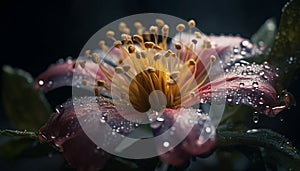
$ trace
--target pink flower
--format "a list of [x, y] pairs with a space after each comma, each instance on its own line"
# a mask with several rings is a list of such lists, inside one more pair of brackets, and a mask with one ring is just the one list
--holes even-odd
[[[126, 105], [129, 101], [135, 110], [141, 113], [148, 111], [161, 112], [162, 116], [150, 124], [154, 135], [159, 135], [172, 128], [176, 118], [184, 113], [192, 113], [197, 114], [197, 122], [193, 122], [191, 130], [185, 138], [175, 147], [169, 151], [160, 155], [160, 160], [173, 165], [182, 165], [193, 156], [208, 153], [214, 148], [215, 140], [215, 128], [209, 116], [198, 109], [194, 109], [193, 105], [201, 103], [221, 103], [225, 101], [230, 104], [242, 104], [252, 106], [258, 111], [269, 116], [274, 116], [288, 105], [288, 97], [285, 97], [285, 104], [280, 106], [277, 93], [273, 87], [277, 78], [276, 74], [267, 63], [261, 64], [249, 63], [241, 59], [259, 55], [263, 52], [259, 47], [240, 37], [222, 36], [215, 36], [205, 37], [198, 32], [191, 34], [182, 31], [186, 28], [182, 23], [177, 26], [178, 34], [170, 45], [167, 44], [167, 38], [170, 28], [159, 19], [156, 26], [151, 26], [149, 30], [154, 37], [154, 41], [148, 40], [147, 34], [143, 38], [144, 28], [139, 22], [135, 25], [138, 31], [136, 35], [129, 35], [126, 23], [120, 23], [120, 30], [125, 33], [122, 36], [123, 42], [114, 39], [115, 32], [107, 31], [107, 36], [114, 41], [114, 46], [110, 51], [103, 41], [99, 43], [101, 50], [93, 52], [87, 51], [84, 57], [77, 61], [69, 60], [63, 63], [59, 63], [52, 66], [38, 77], [35, 85], [36, 89], [46, 92], [62, 86], [75, 86], [94, 91], [95, 96], [85, 97], [77, 97], [64, 103], [41, 129], [39, 135], [41, 141], [55, 143], [71, 166], [81, 170], [97, 170], [102, 168], [111, 155], [93, 143], [82, 129], [87, 128], [92, 132], [99, 128], [99, 118], [112, 127], [118, 129], [119, 134], [127, 136], [137, 127], [135, 121], [128, 121], [123, 117], [124, 113], [130, 118], [134, 119], [140, 117], [130, 109], [126, 110]], [[225, 75], [216, 75], [210, 77], [215, 63], [219, 63]], [[148, 98], [155, 89], [161, 91], [166, 98], [161, 98], [159, 94], [155, 94], [156, 98]], [[169, 147], [168, 140], [161, 146], [157, 146], [158, 153]], [[195, 23], [192, 19], [189, 23], [190, 32], [195, 27]], [[177, 132], [186, 129], [183, 123]], [[85, 124], [80, 125], [79, 120], [86, 120]], [[157, 36], [161, 27], [161, 38]]]

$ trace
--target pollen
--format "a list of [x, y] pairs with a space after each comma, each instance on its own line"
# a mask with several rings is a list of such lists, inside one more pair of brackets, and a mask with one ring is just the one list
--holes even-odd
[[[100, 90], [103, 88], [107, 90], [114, 88], [118, 90], [119, 94], [116, 94], [117, 104], [126, 106], [128, 104], [123, 104], [124, 98], [128, 98], [133, 107], [140, 112], [147, 112], [151, 107], [149, 101], [149, 97], [152, 92], [158, 90], [165, 95], [166, 99], [160, 99], [160, 97], [154, 97], [156, 104], [162, 104], [169, 108], [175, 108], [182, 107], [184, 102], [188, 98], [193, 98], [195, 95], [194, 91], [201, 86], [207, 81], [212, 63], [216, 60], [216, 56], [211, 55], [207, 63], [202, 65], [201, 60], [205, 50], [212, 47], [210, 40], [202, 36], [200, 32], [194, 32], [195, 38], [191, 39], [189, 43], [182, 43], [181, 38], [186, 25], [180, 23], [174, 28], [170, 28], [162, 19], [155, 19], [155, 24], [146, 29], [141, 22], [137, 21], [133, 24], [136, 30], [135, 34], [130, 35], [130, 30], [125, 22], [119, 23], [119, 28], [120, 33], [111, 30], [107, 31], [106, 36], [112, 41], [114, 51], [118, 51], [117, 55], [110, 51], [105, 41], [100, 41], [99, 45], [103, 52], [107, 53], [106, 56], [108, 63], [100, 64], [102, 58], [99, 54], [86, 51], [85, 56], [91, 59], [94, 63], [99, 65], [99, 69], [105, 74], [107, 80], [100, 80], [95, 77], [95, 84], [85, 81], [85, 85], [94, 87], [96, 95], [101, 96]], [[168, 47], [168, 37], [170, 29], [178, 31], [180, 39], [176, 41], [172, 47]], [[194, 20], [190, 20], [187, 24], [190, 34], [197, 24]], [[85, 67], [85, 60], [78, 63], [84, 69]], [[195, 51], [202, 47], [201, 54]], [[204, 65], [206, 69], [198, 70]], [[155, 107], [154, 111], [162, 108], [160, 107]], [[119, 40], [114, 36], [121, 35]]]

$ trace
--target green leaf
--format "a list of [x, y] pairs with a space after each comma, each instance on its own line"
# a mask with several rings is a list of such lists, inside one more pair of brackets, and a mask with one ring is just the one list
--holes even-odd
[[279, 68], [282, 72], [281, 74], [280, 81], [285, 88], [292, 81], [294, 72], [299, 68], [300, 64], [300, 59], [299, 61], [300, 53], [300, 0], [292, 0], [284, 6], [283, 10], [283, 14], [282, 14], [278, 32], [275, 38], [274, 44], [268, 56], [267, 61], [272, 65]]
[[35, 131], [39, 129], [47, 120], [50, 115], [51, 111], [49, 105], [46, 100], [44, 96], [39, 92], [35, 91], [33, 88], [33, 80], [30, 74], [22, 70], [18, 69], [14, 69], [9, 66], [3, 66], [2, 87], [2, 99], [5, 111], [10, 121], [15, 128], [18, 129], [25, 130], [23, 129]]
[[5, 129], [7, 130], [0, 130], [0, 135], [2, 135], [14, 137], [23, 137], [33, 139], [37, 139], [37, 134], [34, 132], [27, 131], [11, 130]]
[[276, 164], [283, 163], [286, 170], [290, 169], [299, 170], [300, 168], [300, 157], [299, 153], [296, 148], [291, 145], [288, 140], [281, 135], [277, 133], [267, 129], [254, 129], [244, 132], [223, 131], [217, 130], [217, 147], [224, 148], [224, 147], [243, 146], [251, 146], [249, 147], [255, 146], [262, 147], [267, 151], [264, 153], [264, 157], [270, 155], [270, 152], [275, 155], [277, 155], [273, 157], [273, 165]]
[[230, 130], [235, 131], [241, 130], [245, 130], [249, 129], [249, 121], [250, 123], [253, 119], [253, 116], [249, 113], [253, 113], [254, 111], [255, 110], [251, 107], [243, 105], [226, 105], [225, 112], [225, 113], [222, 118], [218, 127], [222, 129]]
[[34, 141], [32, 139], [22, 138], [15, 138], [7, 141], [3, 142], [0, 143], [0, 156], [6, 159], [13, 159], [20, 155], [33, 144]]
[[36, 157], [45, 156], [49, 154], [57, 151], [57, 148], [53, 146], [55, 145], [49, 144], [47, 144], [39, 143], [37, 134], [35, 132], [12, 130], [0, 130], [0, 135], [3, 135], [8, 137], [6, 138], [1, 138], [0, 141], [0, 155], [5, 158], [8, 159], [14, 159], [21, 156], [26, 157]]
[[275, 38], [276, 30], [276, 22], [274, 18], [271, 18], [265, 21], [265, 22], [259, 29], [256, 33], [252, 35], [251, 40], [253, 43], [268, 47], [271, 47], [273, 44]]

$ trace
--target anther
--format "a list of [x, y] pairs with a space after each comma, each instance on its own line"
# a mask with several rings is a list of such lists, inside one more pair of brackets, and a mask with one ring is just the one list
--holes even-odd
[[151, 26], [149, 29], [150, 33], [155, 34], [157, 33], [158, 29], [156, 26]]
[[113, 46], [117, 48], [121, 48], [122, 46], [122, 42], [120, 41], [115, 41], [113, 44]]
[[197, 38], [201, 39], [202, 37], [201, 33], [199, 32], [194, 32], [194, 33], [196, 37]]
[[91, 50], [86, 50], [84, 54], [85, 57], [88, 58], [91, 56], [90, 52], [91, 54]]
[[127, 72], [130, 70], [130, 66], [126, 65], [124, 67], [123, 65], [123, 69], [126, 73]]
[[154, 73], [155, 72], [155, 68], [154, 68], [150, 66], [149, 65], [146, 69], [147, 72], [150, 73]]
[[211, 55], [210, 58], [211, 62], [214, 62], [216, 60], [216, 56], [215, 55]]
[[107, 31], [106, 36], [109, 38], [113, 38], [115, 34], [113, 31]]
[[154, 60], [156, 60], [156, 61], [160, 59], [162, 55], [160, 53], [156, 53], [154, 56]]
[[164, 21], [161, 19], [156, 19], [155, 21], [158, 26], [160, 27], [164, 25]]
[[97, 86], [101, 86], [101, 87], [105, 85], [105, 81], [103, 80], [97, 80]]
[[140, 29], [144, 27], [143, 26], [140, 22], [136, 22], [135, 21], [134, 26], [136, 29]]
[[150, 48], [154, 48], [152, 47], [156, 44], [152, 42], [145, 42], [144, 44], [147, 49]]
[[129, 53], [133, 53], [137, 50], [136, 49], [134, 45], [129, 45], [128, 47], [128, 51]]
[[146, 56], [145, 52], [141, 52], [141, 56], [142, 58], [146, 58]]
[[177, 55], [173, 52], [172, 51], [171, 56], [175, 58], [176, 56]]
[[181, 50], [182, 46], [178, 41], [176, 44], [175, 42], [175, 49], [177, 50]]
[[164, 25], [162, 28], [162, 33], [167, 33], [169, 30], [169, 26], [168, 25]]
[[80, 63], [81, 68], [85, 68], [86, 62], [87, 61], [79, 61], [79, 65]]
[[179, 73], [179, 71], [175, 71], [171, 73], [170, 76], [172, 79], [176, 79], [178, 77]]
[[194, 28], [196, 24], [194, 20], [190, 20], [188, 23], [188, 24], [190, 28]]
[[211, 48], [212, 46], [211, 41], [209, 39], [205, 38], [203, 41], [202, 47], [205, 48]]
[[123, 73], [123, 69], [120, 67], [115, 67], [115, 72], [119, 74]]
[[158, 50], [162, 50], [163, 48], [158, 45], [154, 45], [153, 48], [153, 49]]
[[99, 41], [99, 46], [102, 50], [104, 52], [108, 52], [109, 48], [105, 45], [105, 41], [101, 40], [103, 41]]
[[100, 61], [100, 57], [97, 53], [93, 53], [92, 56], [92, 61], [96, 64], [98, 64]]
[[125, 41], [131, 41], [132, 38], [131, 37], [129, 34], [121, 34], [121, 38]]
[[196, 45], [198, 41], [195, 39], [190, 40], [192, 41], [192, 43]]
[[120, 22], [119, 25], [119, 30], [122, 31], [126, 28], [127, 28], [126, 23], [122, 22]]
[[179, 32], [181, 32], [185, 29], [185, 25], [183, 24], [179, 24], [176, 26], [176, 30]]
[[166, 54], [165, 52], [165, 55], [163, 56], [168, 57], [171, 55], [172, 51], [170, 50], [168, 50]]
[[195, 60], [193, 59], [189, 59], [188, 61], [188, 65], [191, 66], [195, 66], [196, 64]]
[[139, 43], [143, 43], [143, 37], [139, 35], [133, 35], [133, 40]]
[[136, 58], [139, 59], [141, 58], [141, 53], [139, 52], [134, 53], [136, 54]]

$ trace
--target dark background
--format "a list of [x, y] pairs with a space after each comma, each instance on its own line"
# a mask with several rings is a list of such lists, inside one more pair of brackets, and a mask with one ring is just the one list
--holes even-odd
[[[187, 0], [181, 1], [177, 0], [163, 1], [159, 0], [145, 1], [138, 0], [130, 1], [118, 1], [110, 0], [106, 1], [94, 0], [87, 1], [77, 0], [43, 1], [26, 1], [0, 0], [0, 41], [1, 39], [0, 54], [0, 65], [6, 64], [23, 69], [29, 72], [34, 76], [45, 70], [51, 63], [55, 63], [60, 58], [65, 58], [69, 56], [76, 57], [88, 39], [97, 31], [102, 27], [120, 18], [133, 14], [150, 12], [163, 13], [171, 15], [187, 20], [192, 18], [196, 20], [198, 28], [204, 33], [241, 35], [243, 37], [249, 38], [264, 22], [267, 18], [275, 17], [279, 23], [282, 8], [288, 0], [250, 0], [246, 1], [238, 0], [218, 0], [195, 1]], [[299, 107], [295, 107], [282, 113], [283, 122], [276, 121], [276, 129], [290, 139], [299, 148], [300, 141], [298, 133], [300, 129]], [[295, 96], [296, 100], [300, 99], [298, 87], [299, 81], [297, 77], [288, 89]], [[1, 105], [0, 106], [0, 128], [9, 127]], [[56, 102], [55, 99], [50, 97], [52, 106], [60, 103], [64, 100], [58, 99]], [[0, 168], [7, 168], [9, 164], [4, 161], [0, 161]], [[266, 120], [259, 124], [269, 126]], [[38, 163], [36, 169], [41, 168]], [[23, 166], [27, 164], [23, 161]], [[15, 170], [19, 167], [13, 167]], [[50, 168], [51, 162], [48, 163]]]

